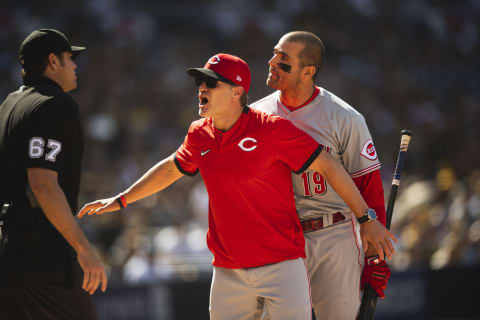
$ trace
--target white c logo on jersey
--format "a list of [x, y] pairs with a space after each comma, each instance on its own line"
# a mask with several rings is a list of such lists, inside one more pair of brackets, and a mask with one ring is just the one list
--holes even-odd
[[365, 143], [362, 149], [361, 154], [363, 156], [372, 161], [377, 159], [377, 155], [374, 144], [373, 143], [371, 139], [368, 139]]
[[257, 145], [254, 145], [250, 147], [246, 147], [244, 146], [245, 142], [250, 141], [257, 143], [257, 142], [258, 141], [253, 138], [248, 137], [241, 140], [238, 145], [242, 150], [247, 151], [251, 151], [257, 148]]
[[218, 64], [220, 62], [220, 58], [216, 55], [211, 58], [210, 59], [208, 62], [210, 63], [208, 64]]

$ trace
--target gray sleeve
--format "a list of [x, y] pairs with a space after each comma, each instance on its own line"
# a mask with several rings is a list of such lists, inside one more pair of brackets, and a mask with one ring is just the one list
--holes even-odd
[[344, 166], [352, 177], [360, 176], [367, 173], [378, 169], [380, 165], [373, 141], [364, 118], [360, 113], [346, 120], [341, 133], [340, 149]]

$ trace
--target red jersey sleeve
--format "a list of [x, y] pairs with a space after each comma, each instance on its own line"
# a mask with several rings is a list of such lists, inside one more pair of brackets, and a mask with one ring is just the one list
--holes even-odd
[[300, 129], [296, 127], [288, 120], [278, 118], [275, 119], [272, 133], [273, 141], [279, 157], [292, 171], [298, 174], [306, 170], [316, 158], [322, 150], [322, 146], [318, 143], [306, 133]]
[[190, 142], [192, 138], [193, 131], [189, 130], [186, 136], [182, 145], [178, 149], [175, 154], [175, 158], [174, 160], [177, 167], [180, 172], [186, 175], [190, 176], [194, 176], [198, 172], [198, 168], [194, 161], [192, 151], [192, 146]]
[[377, 218], [385, 227], [386, 223], [386, 217], [384, 197], [384, 192], [383, 188], [380, 174], [380, 170], [376, 170], [361, 176], [353, 178], [353, 180], [360, 192], [368, 206], [376, 211], [377, 215]]

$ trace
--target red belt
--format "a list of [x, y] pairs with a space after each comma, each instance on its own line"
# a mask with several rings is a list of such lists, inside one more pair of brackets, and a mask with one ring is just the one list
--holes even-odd
[[[323, 216], [322, 218], [318, 218], [304, 221], [301, 221], [302, 228], [304, 232], [309, 232], [321, 229], [324, 227], [323, 224]], [[338, 212], [334, 214], [333, 215], [333, 223], [331, 224], [334, 224], [343, 220], [345, 220], [345, 216], [339, 212]]]

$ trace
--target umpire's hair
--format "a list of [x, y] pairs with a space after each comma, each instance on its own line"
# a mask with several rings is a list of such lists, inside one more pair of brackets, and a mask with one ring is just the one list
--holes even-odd
[[[35, 61], [30, 61], [27, 63], [22, 61], [22, 70], [21, 72], [22, 78], [29, 77], [37, 77], [42, 76], [45, 71], [48, 64], [48, 56], [44, 57], [38, 57], [40, 58], [33, 60]], [[64, 59], [63, 52], [66, 52], [64, 51], [60, 52], [51, 52], [53, 53], [58, 57], [62, 66], [64, 65]]]
[[320, 69], [323, 63], [325, 52], [325, 48], [320, 38], [314, 34], [310, 32], [304, 31], [294, 31], [286, 34], [281, 38], [285, 41], [295, 42], [299, 42], [304, 45], [304, 49], [299, 53], [300, 65], [302, 68], [306, 66], [314, 66], [316, 70], [311, 79], [315, 80]]

